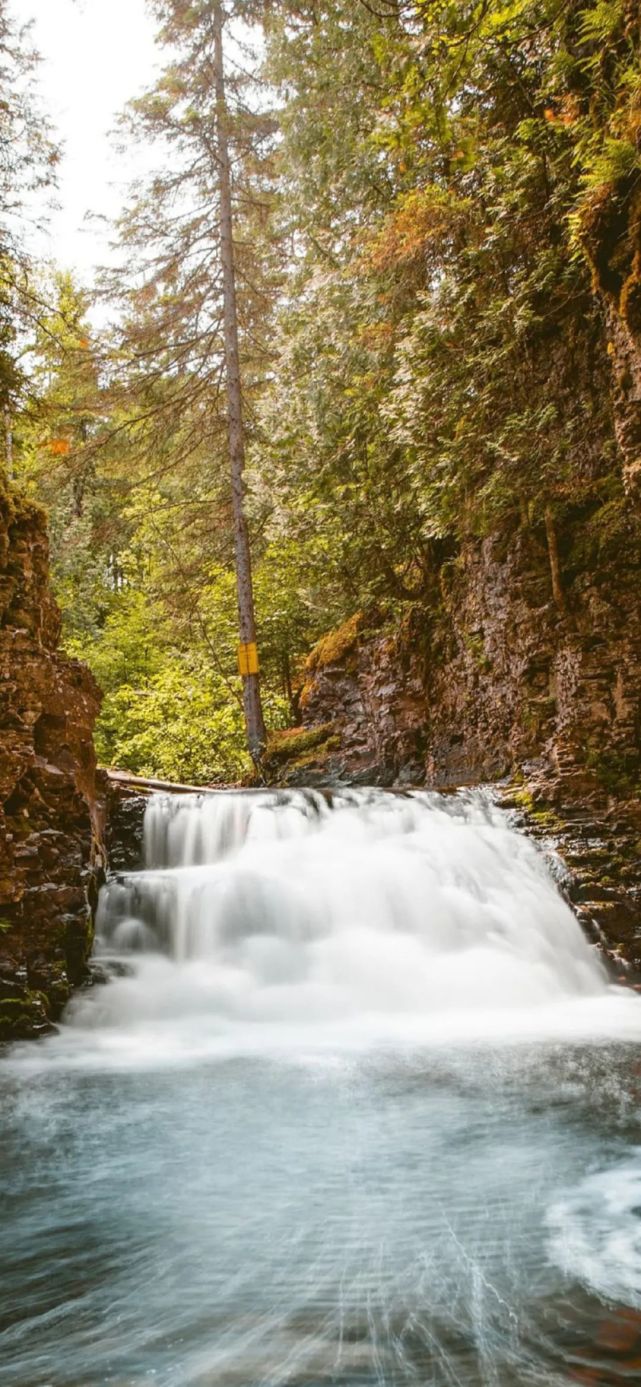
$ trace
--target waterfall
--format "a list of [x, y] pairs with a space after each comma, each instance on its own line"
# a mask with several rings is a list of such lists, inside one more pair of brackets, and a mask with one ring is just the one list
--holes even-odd
[[346, 789], [329, 794], [313, 790], [153, 796], [148, 805], [144, 828], [145, 869], [115, 879], [103, 890], [98, 919], [99, 951], [123, 960], [130, 975], [107, 990], [92, 1011], [92, 1025], [155, 1021], [166, 1027], [181, 1017], [218, 1030], [237, 1025], [346, 1027], [376, 1033], [431, 1027], [443, 1034], [509, 1027], [532, 1030], [555, 1008], [555, 1027], [569, 1025], [573, 1004], [623, 993], [610, 985], [603, 964], [562, 897], [541, 853], [481, 791], [447, 794]]
[[0, 1056], [0, 1177], [8, 1193], [0, 1298], [5, 1314], [1, 1383], [49, 1387], [53, 1362], [59, 1387], [155, 1383], [159, 1387], [304, 1387], [387, 1387], [563, 1384], [573, 1375], [609, 1383], [638, 1381], [641, 1269], [638, 1078], [641, 1002], [633, 991], [615, 985], [561, 895], [545, 858], [486, 794], [342, 790], [155, 796], [147, 805], [143, 870], [114, 877], [101, 892], [96, 950], [107, 982], [77, 993], [57, 1034]]

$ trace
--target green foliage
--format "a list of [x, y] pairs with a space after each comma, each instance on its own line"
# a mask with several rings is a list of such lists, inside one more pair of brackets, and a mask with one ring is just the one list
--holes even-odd
[[587, 189], [598, 188], [606, 184], [615, 184], [628, 178], [635, 173], [641, 173], [641, 157], [635, 144], [630, 140], [606, 136], [595, 152], [585, 172], [583, 182]]
[[[239, 682], [233, 674], [234, 634], [223, 629], [216, 662], [203, 637], [176, 646], [177, 627], [159, 616], [159, 610], [141, 590], [125, 587], [112, 601], [111, 610], [99, 634], [91, 642], [67, 638], [69, 652], [88, 661], [105, 694], [95, 742], [101, 763], [145, 775], [195, 783], [235, 781], [248, 774], [250, 765], [246, 752]], [[224, 616], [232, 622], [225, 580], [221, 586], [212, 584], [208, 593], [208, 613], [212, 622], [217, 604], [224, 600]], [[272, 727], [284, 724], [287, 707], [284, 699], [268, 690], [266, 701]]]
[[[577, 67], [572, 43], [585, 43], [578, 60], [584, 82], [589, 58], [587, 28], [566, 32], [566, 10], [542, 0], [506, 4], [408, 5], [404, 24], [384, 23], [376, 10], [331, 0], [320, 23], [314, 6], [279, 6], [270, 30], [269, 69], [288, 94], [281, 156], [303, 247], [283, 316], [278, 369], [261, 409], [268, 447], [261, 464], [286, 506], [288, 527], [300, 524], [300, 503], [331, 542], [331, 570], [347, 594], [352, 574], [359, 574], [347, 610], [375, 599], [415, 600], [434, 544], [540, 522], [551, 500], [558, 515], [587, 500], [608, 456], [607, 364], [587, 268], [573, 253], [571, 222], [588, 175], [578, 152], [587, 118], [567, 76]], [[630, 161], [629, 145], [621, 138], [615, 156]], [[604, 146], [600, 157], [615, 157], [612, 146]], [[320, 131], [322, 157], [312, 151]], [[606, 24], [602, 6], [593, 24]], [[330, 139], [332, 123], [342, 138]]]
[[598, 0], [595, 4], [582, 10], [579, 16], [579, 31], [582, 38], [591, 44], [601, 44], [610, 42], [617, 36], [625, 19], [625, 5], [622, 0]]
[[[102, 764], [130, 770], [140, 775], [196, 784], [233, 783], [250, 776], [251, 763], [247, 753], [242, 706], [233, 695], [226, 680], [212, 671], [206, 653], [196, 651], [187, 654], [172, 652], [157, 657], [157, 671], [137, 683], [121, 682], [106, 696], [96, 735], [97, 753]], [[264, 703], [272, 726], [277, 726], [288, 715], [284, 699], [268, 692]]]
[[176, 657], [162, 664], [158, 672], [137, 687], [123, 682], [106, 699], [97, 734], [97, 751], [102, 762], [140, 774], [196, 784], [239, 780], [249, 769], [241, 707], [228, 697], [228, 692], [208, 668], [205, 660], [194, 658], [187, 660]]
[[34, 298], [30, 281], [31, 260], [22, 235], [26, 206], [29, 205], [29, 219], [33, 219], [33, 194], [43, 195], [54, 180], [58, 151], [51, 141], [48, 123], [39, 106], [35, 82], [38, 59], [30, 46], [28, 29], [21, 30], [15, 22], [7, 0], [0, 0], [0, 230], [0, 406], [7, 426], [28, 385], [22, 363], [22, 337], [37, 316], [40, 306]]
[[[545, 554], [552, 519], [569, 577], [616, 548], [627, 534], [611, 414], [610, 365], [584, 245], [590, 225], [641, 189], [640, 21], [629, 0], [413, 0], [368, 5], [346, 0], [234, 0], [230, 18], [264, 23], [264, 70], [230, 72], [242, 365], [248, 432], [247, 498], [265, 700], [272, 732], [298, 716], [297, 691], [310, 649], [327, 652], [356, 635], [354, 613], [374, 610], [398, 621], [434, 592], [434, 567], [449, 562], [470, 539], [522, 537]], [[21, 478], [49, 507], [56, 580], [69, 648], [89, 661], [106, 693], [98, 743], [103, 759], [137, 771], [198, 782], [244, 775], [222, 364], [216, 160], [212, 159], [211, 0], [154, 0], [168, 62], [153, 90], [132, 105], [124, 130], [156, 147], [159, 166], [133, 196], [119, 227], [122, 261], [105, 285], [121, 314], [116, 330], [97, 341], [87, 327], [85, 298], [67, 277], [41, 289], [49, 305], [32, 340], [32, 398], [16, 433]], [[469, 655], [484, 668], [480, 637], [469, 634]], [[628, 274], [626, 312], [636, 290]]]

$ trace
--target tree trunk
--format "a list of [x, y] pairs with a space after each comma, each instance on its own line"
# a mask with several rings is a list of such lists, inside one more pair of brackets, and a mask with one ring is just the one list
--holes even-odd
[[245, 452], [238, 337], [238, 327], [232, 229], [231, 177], [227, 133], [227, 113], [224, 76], [222, 28], [222, 0], [213, 0], [214, 73], [217, 120], [217, 150], [219, 166], [219, 222], [222, 267], [228, 430], [240, 643], [239, 664], [243, 680], [243, 699], [249, 751], [255, 763], [260, 763], [266, 739], [260, 692], [249, 537], [244, 507], [244, 481]]
[[562, 584], [556, 529], [551, 507], [545, 506], [544, 517], [553, 596], [555, 603], [561, 613], [565, 613], [565, 599]]
[[6, 469], [9, 480], [13, 480], [13, 431], [10, 411], [8, 405], [4, 411], [5, 434], [5, 451]]

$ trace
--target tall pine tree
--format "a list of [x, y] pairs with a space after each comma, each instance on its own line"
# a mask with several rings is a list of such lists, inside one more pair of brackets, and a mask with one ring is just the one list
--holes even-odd
[[155, 88], [131, 106], [126, 123], [129, 135], [148, 142], [157, 154], [157, 167], [131, 201], [119, 226], [120, 242], [126, 258], [105, 280], [105, 291], [120, 304], [125, 326], [119, 345], [119, 408], [129, 413], [132, 446], [143, 461], [177, 473], [198, 459], [202, 479], [190, 525], [190, 545], [199, 534], [205, 554], [236, 563], [241, 662], [249, 750], [258, 762], [265, 738], [258, 677], [250, 556], [243, 476], [247, 427], [254, 396], [260, 390], [269, 357], [268, 327], [278, 273], [278, 256], [270, 239], [274, 121], [265, 109], [232, 35], [232, 61], [223, 60], [223, 12], [218, 0], [164, 0], [155, 7], [161, 25], [159, 40], [171, 55]]

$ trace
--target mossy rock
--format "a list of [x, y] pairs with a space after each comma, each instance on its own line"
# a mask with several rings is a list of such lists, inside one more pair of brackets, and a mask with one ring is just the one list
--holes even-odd
[[340, 626], [323, 637], [312, 649], [305, 663], [305, 674], [310, 675], [324, 668], [338, 663], [353, 650], [364, 622], [364, 613], [358, 611]]
[[513, 784], [507, 798], [507, 805], [516, 809], [530, 820], [532, 830], [538, 830], [547, 836], [562, 833], [565, 827], [563, 820], [549, 807], [543, 807], [536, 802], [530, 790], [523, 786]]
[[335, 731], [335, 724], [327, 723], [311, 728], [294, 728], [274, 733], [269, 739], [263, 762], [267, 770], [271, 766], [275, 767], [290, 763], [308, 755], [319, 748], [330, 739]]
[[288, 777], [292, 775], [318, 767], [332, 752], [338, 750], [341, 744], [341, 739], [339, 735], [332, 735], [307, 752], [286, 763], [286, 769]]
[[352, 656], [365, 623], [365, 614], [359, 611], [338, 627], [328, 633], [318, 641], [309, 654], [303, 667], [302, 684], [299, 695], [299, 704], [302, 711], [306, 708], [314, 688], [314, 680], [323, 670], [347, 661], [348, 657]]
[[32, 990], [19, 997], [4, 998], [0, 1003], [0, 1042], [13, 1040], [26, 1039], [45, 1034], [53, 1030], [46, 996], [40, 991]]
[[535, 803], [531, 792], [526, 788], [519, 787], [510, 791], [509, 799], [511, 804], [525, 813], [532, 815], [535, 809]]

